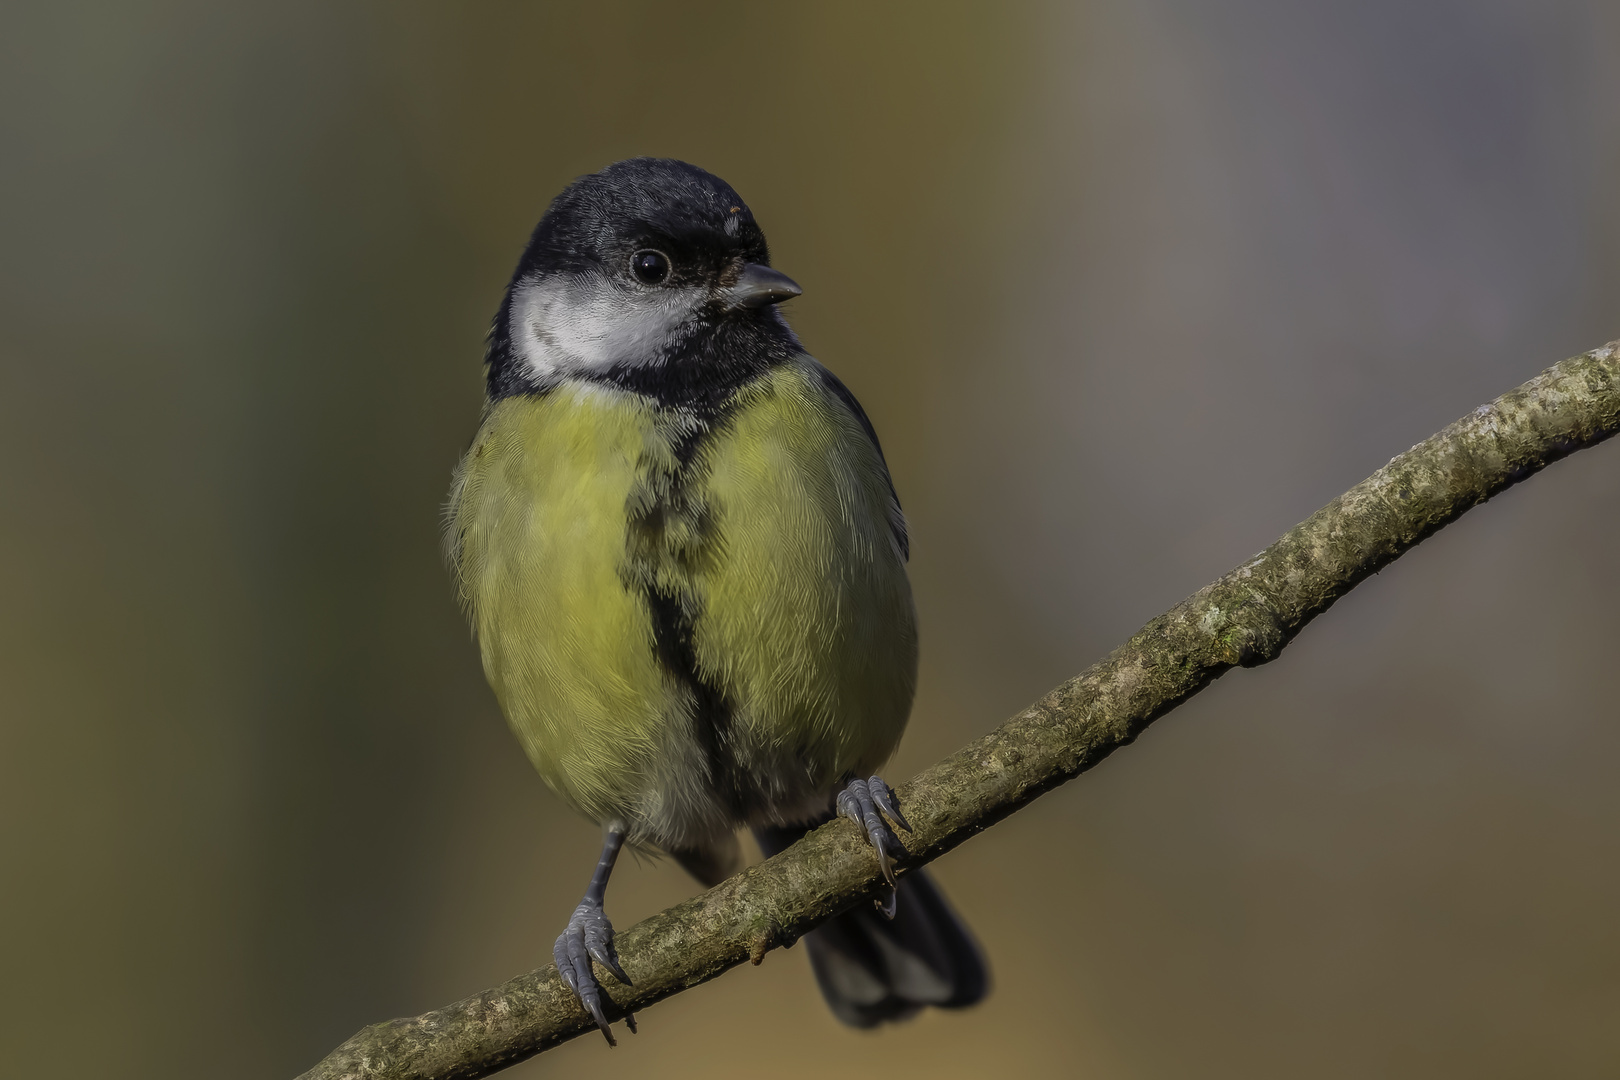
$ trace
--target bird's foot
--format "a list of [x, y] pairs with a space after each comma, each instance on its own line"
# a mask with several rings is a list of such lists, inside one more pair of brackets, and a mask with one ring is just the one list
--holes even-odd
[[896, 881], [890, 847], [903, 853], [905, 849], [897, 836], [884, 821], [885, 817], [900, 828], [911, 832], [909, 824], [900, 812], [893, 792], [881, 778], [873, 776], [867, 780], [853, 779], [837, 796], [836, 807], [839, 814], [853, 821], [864, 830], [868, 840], [875, 849], [882, 872], [890, 887], [887, 901], [877, 903], [879, 910], [888, 918], [894, 918], [897, 902]]
[[[604, 992], [592, 969], [592, 959], [609, 971], [625, 986], [633, 985], [620, 965], [613, 942], [614, 930], [600, 903], [587, 899], [577, 907], [554, 947], [554, 958], [560, 975], [594, 1019], [611, 1046], [616, 1044], [603, 1005]], [[636, 1026], [633, 1014], [626, 1012], [624, 1018], [630, 1031], [635, 1034]]]

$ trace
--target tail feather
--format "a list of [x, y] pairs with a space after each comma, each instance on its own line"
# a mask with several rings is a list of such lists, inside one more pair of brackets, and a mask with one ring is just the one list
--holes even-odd
[[[870, 906], [860, 906], [831, 919], [803, 938], [821, 991], [836, 1018], [861, 1029], [908, 1018], [927, 1006], [958, 1008], [978, 1003], [988, 991], [988, 970], [980, 948], [930, 877], [923, 870], [912, 871], [899, 883], [897, 910], [892, 921]], [[758, 830], [757, 836], [767, 855], [775, 853], [802, 834], [803, 830]]]
[[743, 861], [741, 846], [735, 834], [729, 834], [720, 840], [703, 847], [684, 849], [672, 849], [669, 853], [685, 870], [704, 885], [710, 887], [718, 884], [740, 869]]
[[956, 1008], [976, 1004], [988, 991], [988, 972], [979, 947], [926, 872], [913, 871], [899, 884], [898, 909], [892, 921], [872, 907], [858, 907], [827, 922], [804, 938], [824, 998], [839, 1020], [862, 1029], [912, 1016], [925, 1006]]

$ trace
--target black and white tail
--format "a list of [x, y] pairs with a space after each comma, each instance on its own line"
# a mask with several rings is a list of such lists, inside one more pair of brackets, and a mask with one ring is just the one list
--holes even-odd
[[[915, 869], [899, 882], [896, 915], [890, 920], [872, 906], [863, 904], [826, 922], [803, 938], [822, 993], [835, 1016], [850, 1026], [866, 1028], [912, 1016], [926, 1006], [957, 1008], [978, 1003], [988, 991], [988, 969], [976, 941], [926, 872]], [[804, 834], [805, 827], [756, 830], [756, 837], [767, 857], [785, 848]]]

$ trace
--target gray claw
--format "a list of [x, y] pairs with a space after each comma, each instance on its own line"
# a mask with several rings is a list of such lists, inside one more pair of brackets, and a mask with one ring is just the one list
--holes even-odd
[[[586, 902], [576, 908], [567, 926], [554, 945], [553, 955], [560, 975], [601, 1029], [610, 1046], [616, 1045], [603, 1005], [603, 990], [591, 966], [593, 958], [625, 985], [631, 985], [631, 981], [620, 965], [613, 944], [613, 930], [600, 905]], [[636, 1029], [634, 1021], [627, 1013], [627, 1026], [634, 1033]]]
[[862, 828], [874, 848], [884, 877], [891, 889], [887, 901], [877, 905], [887, 918], [893, 918], [897, 902], [897, 882], [889, 846], [890, 842], [903, 853], [904, 847], [882, 819], [886, 816], [897, 825], [910, 832], [910, 826], [899, 813], [893, 793], [882, 779], [875, 776], [867, 780], [853, 779], [837, 797], [836, 807], [839, 814], [850, 819]]
[[599, 964], [607, 969], [625, 986], [633, 985], [628, 975], [623, 971], [610, 942], [605, 945], [600, 942], [591, 942], [587, 934], [587, 950], [592, 958]]
[[874, 802], [883, 814], [902, 829], [908, 832], [913, 830], [898, 808], [896, 799], [892, 790], [880, 777], [874, 776], [868, 780], [868, 788]]

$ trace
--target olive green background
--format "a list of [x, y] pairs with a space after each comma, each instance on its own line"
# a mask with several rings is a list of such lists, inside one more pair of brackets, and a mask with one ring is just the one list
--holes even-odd
[[[569, 178], [632, 154], [677, 155], [715, 171], [742, 191], [804, 295], [787, 309], [804, 342], [858, 393], [880, 432], [911, 522], [924, 654], [921, 697], [890, 778], [900, 780], [1006, 716], [1420, 438], [1559, 358], [1620, 336], [1620, 15], [1604, 0], [1258, 0], [979, 5], [52, 2], [8, 3], [0, 20], [0, 1072], [27, 1077], [289, 1077], [363, 1024], [440, 1005], [541, 963], [588, 877], [599, 835], [545, 791], [501, 722], [439, 562], [437, 518], [451, 468], [478, 421], [482, 335], [529, 228]], [[1620, 445], [1578, 455], [1472, 515], [1348, 597], [1269, 668], [1235, 672], [1106, 764], [941, 861], [937, 873], [989, 949], [997, 985], [985, 1006], [868, 1035], [840, 1029], [820, 1004], [800, 949], [653, 1008], [616, 1052], [584, 1038], [509, 1075], [728, 1076], [1594, 1077], [1620, 1073], [1620, 550]], [[626, 862], [608, 897], [621, 927], [693, 891], [673, 865]]]

